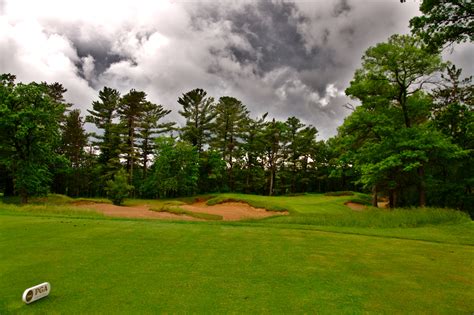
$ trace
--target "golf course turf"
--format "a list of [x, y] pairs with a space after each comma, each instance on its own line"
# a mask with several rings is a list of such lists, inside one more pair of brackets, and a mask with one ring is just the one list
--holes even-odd
[[[286, 197], [271, 197], [236, 195], [219, 195], [220, 200], [245, 200], [256, 207], [266, 202], [270, 208], [288, 209], [290, 215], [260, 220], [236, 222], [211, 221], [207, 222], [171, 221], [109, 218], [91, 213], [48, 211], [35, 212], [35, 206], [29, 208], [0, 204], [0, 314], [17, 313], [290, 313], [356, 314], [361, 313], [429, 313], [454, 314], [472, 313], [474, 309], [474, 238], [473, 225], [469, 218], [455, 212], [443, 213], [439, 209], [428, 213], [434, 224], [414, 210], [415, 221], [406, 219], [410, 212], [381, 214], [378, 222], [366, 220], [366, 214], [353, 211], [344, 205], [351, 196], [332, 197], [317, 195]], [[46, 281], [51, 284], [50, 296], [26, 306], [20, 298], [26, 288]], [[384, 216], [400, 221], [397, 226], [383, 228]], [[128, 204], [141, 202], [131, 199]]]

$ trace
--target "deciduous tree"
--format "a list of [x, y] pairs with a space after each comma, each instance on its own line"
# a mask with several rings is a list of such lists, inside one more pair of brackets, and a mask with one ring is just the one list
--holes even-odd
[[[413, 33], [420, 36], [429, 47], [435, 50], [442, 48], [446, 45], [468, 41], [472, 42], [474, 38], [474, 6], [472, 0], [422, 0], [420, 7], [420, 11], [424, 14], [410, 19], [410, 25]], [[400, 1], [405, 2], [405, 0]]]
[[45, 84], [32, 83], [26, 84], [20, 83], [15, 85], [13, 75], [1, 75], [0, 80], [0, 154], [1, 163], [7, 166], [13, 176], [15, 189], [20, 194], [22, 203], [27, 203], [30, 195], [47, 193], [52, 177], [49, 167], [62, 157], [56, 153], [60, 142], [60, 128], [59, 123], [65, 111], [64, 104], [57, 102], [49, 96], [48, 88]]
[[[362, 111], [367, 111], [369, 116], [372, 113], [383, 116], [367, 119], [365, 113], [361, 113], [361, 118], [365, 120], [369, 126], [373, 127], [366, 130], [364, 138], [354, 138], [357, 142], [376, 143], [387, 143], [388, 139], [392, 139], [390, 135], [380, 135], [384, 128], [375, 122], [383, 117], [390, 123], [385, 125], [395, 130], [402, 128], [410, 129], [427, 122], [430, 115], [430, 100], [423, 91], [429, 84], [434, 82], [434, 77], [444, 66], [439, 55], [426, 51], [417, 39], [409, 36], [399, 35], [392, 35], [387, 42], [378, 44], [368, 49], [363, 57], [362, 68], [356, 71], [354, 79], [346, 90], [346, 94], [358, 99], [362, 102]], [[417, 154], [424, 149], [407, 146], [407, 150], [416, 150], [410, 153], [412, 157], [419, 156], [417, 162], [409, 165], [416, 165], [419, 205], [423, 207], [426, 203], [425, 158], [426, 154]], [[373, 168], [360, 168], [366, 174], [373, 173], [374, 186], [384, 177], [373, 171]], [[381, 169], [396, 173], [396, 168], [386, 168], [386, 165], [395, 165], [386, 162]], [[384, 150], [387, 157], [393, 153], [391, 150]], [[367, 176], [363, 177], [366, 185], [370, 182]], [[414, 166], [404, 170], [415, 170]], [[422, 132], [412, 131], [415, 134], [423, 134]], [[407, 131], [405, 135], [411, 132]]]

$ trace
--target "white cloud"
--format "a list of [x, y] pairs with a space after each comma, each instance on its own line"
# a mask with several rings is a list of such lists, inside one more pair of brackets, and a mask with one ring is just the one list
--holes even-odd
[[[360, 63], [360, 58], [368, 46], [384, 40], [395, 32], [408, 32], [408, 21], [417, 11], [418, 2], [378, 1], [348, 0], [351, 9], [336, 16], [335, 1], [296, 1], [288, 19], [288, 24], [295, 24], [307, 52], [317, 51], [321, 64], [317, 70], [311, 68], [298, 70], [283, 58], [280, 65], [262, 72], [255, 63], [239, 60], [229, 47], [238, 49], [259, 61], [266, 57], [276, 57], [279, 51], [272, 51], [273, 56], [263, 56], [261, 50], [252, 45], [251, 39], [262, 35], [244, 23], [236, 30], [236, 22], [226, 18], [229, 14], [246, 12], [248, 7], [266, 3], [249, 0], [219, 2], [130, 0], [89, 0], [75, 1], [53, 0], [5, 0], [4, 7], [6, 14], [0, 17], [0, 72], [15, 73], [20, 81], [36, 81], [61, 82], [68, 90], [66, 98], [84, 111], [97, 96], [98, 90], [105, 86], [116, 88], [125, 94], [132, 88], [146, 91], [150, 100], [173, 110], [170, 119], [179, 120], [177, 99], [181, 94], [197, 87], [204, 88], [211, 95], [217, 97], [228, 95], [241, 99], [249, 108], [254, 116], [267, 112], [281, 120], [293, 115], [316, 126], [324, 137], [332, 136], [347, 111], [341, 106], [348, 101], [343, 92]], [[270, 12], [256, 10], [256, 19], [264, 25], [271, 25]], [[468, 60], [469, 50], [463, 49], [459, 61]], [[197, 12], [213, 8], [209, 16], [199, 16]], [[311, 83], [316, 81], [321, 83], [317, 90]], [[280, 40], [278, 33], [275, 40]]]
[[14, 23], [9, 22], [6, 17], [0, 17], [0, 53], [1, 59], [0, 72], [5, 73], [11, 73], [16, 75], [18, 80], [26, 82], [34, 81], [61, 82], [68, 90], [66, 96], [69, 102], [73, 102], [83, 109], [88, 107], [96, 92], [89, 87], [87, 82], [78, 76], [78, 70], [75, 64], [79, 59], [74, 48], [69, 40], [64, 36], [57, 34], [48, 34], [44, 29], [41, 24], [34, 20], [27, 20]]

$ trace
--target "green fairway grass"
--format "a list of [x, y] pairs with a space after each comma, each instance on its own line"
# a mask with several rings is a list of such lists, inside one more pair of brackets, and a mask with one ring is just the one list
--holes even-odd
[[[358, 196], [334, 196], [312, 195], [288, 197], [270, 197], [227, 194], [206, 198], [210, 204], [230, 200], [246, 201], [256, 206], [290, 210], [289, 216], [239, 222], [175, 222], [152, 220], [113, 219], [91, 212], [76, 211], [68, 200], [60, 205], [40, 204], [21, 207], [10, 204], [0, 204], [0, 314], [19, 313], [122, 313], [313, 313], [334, 314], [389, 313], [468, 314], [474, 311], [474, 227], [470, 219], [457, 212], [438, 209], [413, 211], [414, 220], [410, 221], [410, 212], [397, 213], [384, 210], [370, 210], [361, 213], [350, 210], [343, 203]], [[20, 300], [24, 289], [46, 281], [51, 282], [51, 296], [27, 306]], [[127, 205], [145, 203], [155, 207], [172, 204], [178, 205], [184, 201], [150, 201], [128, 200]], [[363, 225], [370, 213], [377, 217], [375, 225]], [[390, 219], [416, 223], [403, 225], [383, 223]], [[336, 225], [339, 219], [353, 224]], [[353, 218], [353, 214], [361, 214], [362, 218]]]

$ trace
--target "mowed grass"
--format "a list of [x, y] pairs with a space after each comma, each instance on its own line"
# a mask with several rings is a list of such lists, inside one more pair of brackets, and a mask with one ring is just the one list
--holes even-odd
[[[340, 226], [300, 223], [289, 220], [308, 216], [351, 215], [356, 213], [343, 205], [351, 196], [330, 197], [319, 195], [288, 197], [265, 197], [232, 194], [213, 196], [219, 199], [245, 200], [256, 205], [290, 210], [290, 216], [243, 222], [171, 222], [151, 220], [112, 219], [88, 213], [67, 214], [70, 201], [64, 203], [65, 210], [48, 212], [48, 205], [30, 205], [28, 211], [19, 210], [19, 206], [0, 204], [0, 314], [17, 313], [279, 313], [439, 313], [448, 314], [471, 313], [474, 309], [474, 238], [472, 222], [464, 217], [453, 221], [451, 215], [458, 216], [458, 212], [445, 214], [450, 220], [430, 224], [426, 222], [415, 227]], [[25, 288], [45, 281], [51, 282], [52, 290], [50, 297], [26, 306], [20, 299]], [[153, 206], [182, 204], [183, 200], [145, 201]], [[40, 214], [35, 213], [35, 207], [47, 207]], [[139, 204], [138, 200], [129, 200], [128, 204]]]

